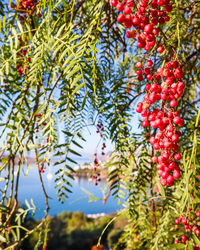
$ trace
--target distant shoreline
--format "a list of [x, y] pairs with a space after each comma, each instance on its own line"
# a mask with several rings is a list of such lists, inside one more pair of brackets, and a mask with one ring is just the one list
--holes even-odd
[[[82, 164], [78, 164], [73, 168], [75, 172], [71, 171], [71, 175], [75, 176], [80, 177], [90, 178], [94, 172], [94, 168], [96, 168], [95, 174], [96, 173], [100, 173], [102, 179], [106, 179], [108, 176], [108, 172], [104, 165], [107, 162], [101, 162], [100, 160], [98, 168], [94, 163], [95, 162], [86, 162]], [[36, 164], [35, 158], [31, 156], [27, 156], [26, 158], [21, 159], [22, 162], [23, 160], [25, 164]], [[20, 160], [18, 155], [17, 154], [14, 160], [14, 164], [16, 165], [19, 163], [19, 159]], [[8, 155], [2, 155], [1, 159], [7, 159], [8, 157]], [[55, 162], [57, 160], [52, 160], [51, 158], [51, 162]], [[4, 162], [0, 162], [0, 166], [2, 163]]]
[[[94, 172], [92, 169], [85, 168], [85, 169], [78, 170], [74, 170], [77, 172], [71, 172], [72, 175], [77, 177], [81, 177], [90, 178]], [[106, 179], [108, 177], [108, 173], [107, 169], [103, 168], [105, 169], [98, 168], [100, 169], [96, 171], [101, 174], [101, 178], [104, 179]]]

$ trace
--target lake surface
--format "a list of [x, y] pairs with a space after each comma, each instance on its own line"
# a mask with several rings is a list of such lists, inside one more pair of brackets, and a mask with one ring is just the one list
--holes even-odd
[[[55, 180], [54, 174], [55, 170], [48, 166], [44, 173], [42, 174], [46, 191], [48, 195], [52, 199], [49, 199], [49, 207], [50, 205], [49, 215], [53, 216], [58, 214], [64, 211], [69, 211], [73, 212], [77, 211], [81, 211], [85, 214], [94, 214], [103, 213], [108, 214], [113, 213], [121, 209], [123, 207], [118, 205], [118, 201], [113, 199], [111, 195], [104, 206], [103, 202], [103, 198], [104, 196], [102, 190], [106, 191], [106, 181], [102, 180], [96, 187], [94, 182], [91, 182], [86, 178], [81, 177], [81, 178], [76, 177], [74, 181], [69, 179], [73, 187], [71, 189], [73, 193], [68, 193], [69, 198], [67, 198], [64, 204], [58, 201], [56, 192], [54, 178]], [[18, 194], [18, 199], [21, 204], [25, 204], [25, 199], [30, 203], [31, 198], [32, 199], [37, 208], [35, 216], [36, 219], [41, 219], [44, 215], [45, 204], [45, 200], [44, 196], [39, 179], [37, 171], [36, 166], [33, 165], [32, 169], [30, 169], [27, 177], [22, 173], [20, 177], [19, 189]], [[89, 197], [87, 191], [91, 193], [96, 197], [100, 199], [96, 201], [89, 202]], [[5, 185], [5, 181], [0, 181], [0, 189]], [[108, 189], [105, 193], [105, 197], [107, 195]], [[26, 172], [26, 167], [23, 171]]]

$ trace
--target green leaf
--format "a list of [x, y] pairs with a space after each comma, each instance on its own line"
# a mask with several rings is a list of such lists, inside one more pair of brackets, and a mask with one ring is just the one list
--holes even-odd
[[159, 180], [158, 180], [157, 184], [159, 188], [159, 190], [162, 196], [165, 197], [165, 191]]
[[2, 242], [6, 242], [6, 238], [1, 235], [0, 236], [0, 241]]
[[194, 233], [193, 236], [193, 237], [196, 244], [200, 247], [200, 241]]

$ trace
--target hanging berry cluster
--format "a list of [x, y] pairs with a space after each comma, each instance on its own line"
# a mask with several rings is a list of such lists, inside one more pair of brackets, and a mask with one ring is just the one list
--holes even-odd
[[40, 173], [44, 173], [46, 168], [44, 164], [45, 164], [45, 161], [42, 161], [40, 167], [39, 166], [39, 171]]
[[[104, 128], [102, 120], [102, 116], [100, 114], [99, 119], [97, 123], [97, 128], [96, 133], [99, 133], [101, 139], [102, 137], [103, 139], [103, 134]], [[105, 150], [106, 146], [105, 142], [103, 142], [102, 145], [101, 151], [102, 149], [101, 154], [104, 155], [105, 155], [104, 148]]]
[[[200, 219], [199, 221], [200, 215], [200, 211], [193, 212], [191, 208], [190, 219], [188, 217], [187, 219], [183, 216], [182, 215], [175, 219], [175, 224], [180, 226], [175, 226], [176, 231], [179, 228], [177, 227], [181, 227], [183, 226], [186, 233], [187, 234], [181, 235], [180, 235], [175, 239], [174, 244], [178, 244], [181, 243], [186, 244], [186, 242], [192, 238], [192, 234], [195, 233], [198, 238], [200, 235]], [[199, 250], [199, 248], [197, 245], [192, 249]], [[182, 223], [182, 226], [181, 225]]]
[[[37, 5], [40, 3], [36, 0], [20, 0], [18, 7], [16, 4], [12, 3], [10, 4], [11, 8], [15, 9], [19, 14], [20, 12], [19, 18], [20, 20], [24, 20], [25, 17], [29, 15], [33, 15], [36, 11], [37, 9]], [[38, 17], [41, 17], [41, 14], [38, 14]]]
[[[18, 45], [17, 60], [17, 71], [19, 75], [20, 76], [25, 78], [26, 79], [28, 78], [27, 73], [28, 73], [29, 65], [31, 61], [31, 56], [32, 50], [29, 45], [29, 38], [27, 37], [21, 37], [21, 35], [18, 39], [19, 41]], [[25, 21], [29, 23], [32, 23], [33, 19], [32, 21], [33, 16], [37, 10], [37, 5], [40, 3], [36, 0], [20, 0], [18, 4], [11, 3], [10, 7], [15, 10], [18, 14], [18, 18], [19, 18], [22, 25]], [[40, 128], [41, 127], [45, 127], [46, 123], [45, 122], [41, 124], [40, 125], [40, 120], [41, 114], [36, 114], [36, 133], [38, 133]], [[42, 174], [46, 168], [45, 165], [46, 160], [42, 160], [39, 167], [39, 170]], [[46, 148], [50, 152], [49, 138], [47, 138], [45, 143], [42, 144], [42, 148]], [[42, 15], [39, 13], [36, 18], [40, 18]], [[42, 86], [42, 82], [39, 82], [39, 85]], [[35, 138], [37, 139], [38, 137], [36, 134]], [[40, 143], [39, 146], [41, 146]]]
[[[145, 90], [146, 94], [144, 98], [143, 102], [138, 103], [136, 111], [142, 115], [143, 118], [142, 127], [152, 127], [156, 130], [155, 136], [150, 137], [150, 142], [158, 153], [152, 157], [152, 161], [157, 164], [158, 174], [161, 178], [160, 181], [163, 186], [169, 185], [170, 186], [174, 185], [174, 179], [179, 179], [181, 175], [178, 161], [181, 159], [181, 155], [178, 151], [179, 148], [178, 143], [181, 133], [179, 130], [184, 124], [184, 120], [180, 118], [178, 111], [176, 109], [178, 104], [178, 100], [183, 93], [185, 85], [181, 80], [183, 76], [183, 72], [180, 63], [177, 61], [173, 60], [174, 55], [171, 60], [165, 61], [164, 60], [162, 68], [155, 69], [155, 63], [151, 59], [147, 57], [144, 68], [142, 60], [136, 63], [138, 79], [138, 81], [146, 80], [147, 82]], [[129, 38], [137, 38], [137, 46], [147, 51], [153, 48], [156, 48], [158, 54], [164, 53], [165, 49], [161, 43], [156, 46], [156, 36], [158, 36], [163, 24], [170, 20], [168, 13], [172, 11], [173, 7], [169, 0], [139, 0], [141, 1], [127, 0], [120, 2], [117, 0], [111, 0], [112, 6], [116, 7], [118, 11], [123, 13], [118, 16], [117, 20], [127, 28], [126, 35]], [[133, 13], [134, 9], [138, 12]], [[160, 109], [157, 108], [159, 105]]]
[[[31, 61], [30, 54], [31, 56], [31, 49], [29, 45], [28, 47], [28, 40], [29, 40], [26, 36], [25, 38], [19, 37], [19, 45], [18, 49], [19, 51], [17, 54], [17, 62], [18, 60], [17, 68], [17, 72], [18, 72], [20, 76], [27, 76], [27, 72], [29, 68], [29, 64]], [[37, 5], [40, 3], [36, 0], [20, 0], [18, 5], [13, 3], [10, 4], [11, 8], [15, 10], [18, 14], [18, 18], [20, 19], [21, 24], [24, 24], [25, 21], [31, 23], [33, 22], [32, 18], [37, 9]], [[42, 16], [40, 12], [37, 16], [39, 18]]]
[[[98, 185], [98, 182], [102, 181], [101, 180], [100, 176], [100, 172], [98, 172], [98, 169], [100, 165], [98, 160], [97, 153], [94, 153], [94, 165], [92, 178], [96, 180], [95, 185]], [[100, 135], [100, 142], [99, 142], [100, 144], [103, 137], [104, 125], [103, 127], [102, 117], [103, 116], [99, 115], [99, 119], [97, 123], [97, 128], [96, 133]], [[105, 151], [106, 145], [104, 141], [102, 144], [101, 151], [101, 155], [104, 156], [105, 154], [104, 149]]]
[[100, 172], [98, 172], [98, 168], [100, 165], [97, 158], [97, 153], [94, 153], [94, 157], [95, 157], [94, 161], [94, 165], [93, 170], [92, 179], [96, 180], [95, 181], [95, 185], [98, 185], [98, 182], [102, 181], [101, 180], [100, 176]]
[[[171, 186], [174, 184], [174, 179], [179, 179], [181, 175], [180, 171], [179, 162], [182, 156], [178, 151], [179, 148], [178, 143], [181, 133], [179, 130], [184, 124], [184, 120], [180, 118], [179, 114], [176, 108], [178, 104], [178, 99], [182, 96], [185, 85], [181, 79], [183, 77], [183, 73], [177, 61], [170, 61], [166, 62], [163, 68], [158, 68], [156, 74], [150, 74], [151, 82], [146, 84], [146, 94], [143, 102], [138, 103], [136, 111], [142, 114], [143, 119], [142, 126], [145, 127], [151, 126], [152, 128], [157, 129], [157, 133], [149, 139], [150, 142], [153, 146], [154, 150], [159, 151], [158, 155], [152, 156], [152, 162], [157, 164], [158, 174], [161, 178], [160, 182], [164, 186], [168, 185]], [[153, 106], [153, 110], [149, 110], [152, 105], [160, 101], [161, 110], [154, 107]], [[136, 66], [142, 66], [137, 64]]]
[[20, 76], [27, 76], [27, 72], [29, 68], [29, 64], [31, 61], [31, 57], [26, 55], [30, 55], [31, 51], [30, 47], [28, 45], [27, 37], [24, 38], [24, 39], [21, 37], [19, 37], [19, 50], [20, 50], [17, 54], [17, 62], [18, 60], [17, 67], [17, 72], [18, 72]]
[[101, 138], [102, 136], [103, 138], [103, 134], [102, 134], [104, 130], [103, 124], [102, 121], [102, 117], [100, 114], [99, 119], [97, 123], [97, 128], [96, 133], [98, 134], [99, 132]]
[[[131, 29], [129, 28], [135, 27], [135, 29], [126, 31], [126, 36], [129, 38], [134, 38], [138, 35], [138, 40], [137, 45], [139, 48], [143, 48], [148, 51], [155, 45], [156, 40], [155, 36], [158, 35], [159, 31], [155, 26], [159, 24], [162, 25], [166, 22], [170, 20], [169, 16], [166, 14], [172, 10], [172, 6], [169, 0], [151, 0], [153, 1], [146, 0], [142, 0], [138, 2], [138, 6], [137, 13], [133, 13], [134, 8], [135, 10], [136, 1], [132, 0], [127, 0], [120, 2], [117, 0], [111, 0], [112, 6], [116, 7], [118, 11], [123, 13], [119, 15], [117, 19], [119, 23], [124, 24], [125, 28]], [[158, 46], [159, 54], [164, 50], [162, 46]]]

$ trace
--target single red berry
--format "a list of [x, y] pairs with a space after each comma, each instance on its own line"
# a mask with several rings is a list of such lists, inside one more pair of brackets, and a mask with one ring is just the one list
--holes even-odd
[[157, 48], [157, 52], [160, 53], [162, 53], [164, 51], [164, 47], [162, 46], [158, 46]]
[[180, 224], [180, 220], [179, 219], [175, 219], [175, 223], [178, 224]]
[[147, 66], [151, 67], [153, 64], [154, 63], [150, 60], [147, 61]]
[[179, 179], [181, 176], [180, 171], [174, 170], [173, 175], [174, 179]]
[[200, 211], [197, 211], [196, 214], [197, 217], [200, 217]]
[[146, 42], [144, 41], [139, 41], [138, 40], [137, 45], [139, 48], [144, 48], [146, 44]]
[[141, 75], [138, 76], [138, 81], [142, 81], [143, 80], [143, 76]]
[[152, 33], [153, 29], [153, 25], [149, 24], [147, 24], [144, 28], [144, 32], [148, 33]]
[[185, 218], [183, 216], [182, 220], [181, 218], [182, 224], [186, 224], [187, 222]]
[[134, 0], [127, 0], [126, 5], [129, 7], [133, 7], [135, 5]]
[[122, 3], [118, 3], [116, 7], [119, 12], [120, 12], [124, 11], [125, 5]]
[[132, 13], [132, 11], [130, 7], [127, 7], [124, 9], [124, 13], [128, 15]]
[[137, 75], [142, 75], [143, 73], [141, 69], [138, 69], [136, 72]]
[[156, 35], [160, 32], [159, 31], [157, 28], [154, 28], [152, 31], [153, 34]]
[[178, 104], [177, 100], [173, 99], [174, 100], [170, 101], [170, 106], [173, 108], [177, 106]]
[[157, 5], [161, 6], [164, 5], [164, 1], [162, 0], [157, 0]]
[[153, 156], [151, 160], [152, 160], [153, 164], [154, 163], [158, 162], [158, 158], [155, 156]]
[[196, 230], [195, 231], [196, 235], [199, 236], [200, 234], [200, 230], [198, 229]]
[[169, 186], [172, 186], [174, 183], [174, 177], [171, 175], [170, 174], [167, 178], [167, 182]]
[[119, 14], [117, 18], [117, 20], [119, 23], [123, 23], [125, 20], [125, 15], [123, 14]]
[[111, 0], [111, 5], [114, 7], [116, 7], [118, 3], [118, 0]]
[[175, 155], [174, 153], [174, 158], [177, 162], [178, 161], [181, 159], [181, 154], [180, 153], [176, 153]]
[[160, 182], [162, 186], [166, 186], [167, 184], [167, 180], [165, 179], [161, 179]]
[[178, 239], [174, 241], [174, 244], [179, 244], [179, 240]]
[[137, 62], [136, 65], [137, 68], [142, 68], [143, 67], [142, 62]]
[[169, 2], [166, 6], [165, 4], [165, 9], [167, 12], [171, 12], [173, 8], [173, 7]]

